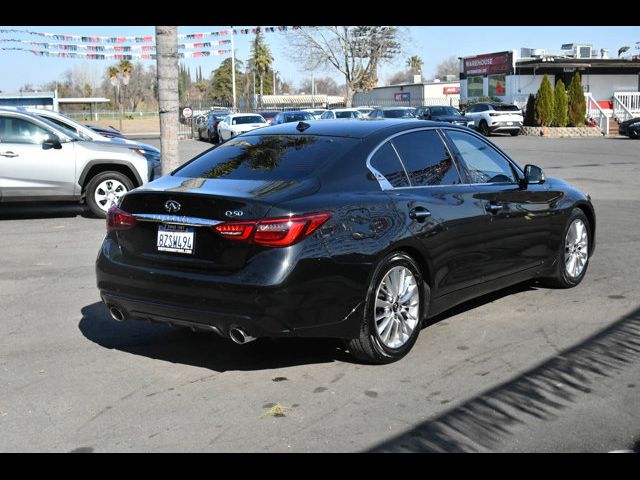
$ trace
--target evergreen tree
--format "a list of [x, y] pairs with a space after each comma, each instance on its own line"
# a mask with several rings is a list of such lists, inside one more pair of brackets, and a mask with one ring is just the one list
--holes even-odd
[[554, 93], [554, 119], [553, 124], [558, 127], [566, 127], [568, 122], [568, 99], [566, 90], [563, 81], [560, 79], [556, 85]]
[[[211, 84], [210, 98], [216, 100], [220, 100], [231, 104], [233, 100], [232, 87], [232, 62], [231, 58], [226, 58], [214, 72]], [[242, 63], [240, 60], [235, 61], [236, 92], [242, 92], [242, 71], [241, 73]]]
[[525, 112], [524, 123], [525, 126], [536, 126], [535, 115], [535, 95], [531, 94], [530, 93], [527, 103]]
[[580, 74], [576, 72], [570, 83], [568, 91], [568, 122], [570, 126], [581, 126], [584, 124], [586, 113], [586, 103], [581, 82]]
[[547, 76], [544, 75], [541, 85], [536, 96], [535, 109], [535, 119], [537, 124], [544, 127], [549, 126], [552, 124], [554, 113], [554, 100], [552, 88]]

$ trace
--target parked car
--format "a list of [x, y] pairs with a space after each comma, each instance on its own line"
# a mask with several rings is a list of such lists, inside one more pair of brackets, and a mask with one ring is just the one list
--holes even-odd
[[262, 116], [257, 114], [246, 113], [244, 114], [236, 114], [228, 115], [218, 123], [218, 128], [219, 142], [223, 142], [238, 135], [258, 128], [262, 128], [268, 126], [268, 124]]
[[126, 139], [127, 138], [123, 133], [111, 126], [109, 128], [105, 127], [95, 126], [96, 125], [85, 124], [85, 126], [105, 137]]
[[212, 143], [219, 143], [218, 128], [219, 123], [226, 117], [232, 113], [229, 111], [212, 111], [207, 114], [205, 122], [200, 126], [198, 128], [198, 135], [200, 139], [208, 141]]
[[101, 142], [110, 142], [127, 145], [131, 148], [138, 148], [141, 152], [148, 160], [159, 162], [161, 154], [158, 149], [150, 145], [121, 137], [106, 137], [102, 135], [71, 118], [58, 112], [42, 109], [28, 110], [21, 107], [14, 108], [10, 107], [2, 107], [3, 109], [20, 111], [36, 115], [71, 131], [77, 135], [83, 140]]
[[154, 182], [128, 193], [109, 213], [106, 236], [96, 263], [98, 289], [113, 318], [153, 320], [214, 332], [241, 344], [260, 337], [330, 337], [344, 339], [352, 355], [371, 363], [388, 363], [403, 357], [412, 347], [426, 319], [469, 299], [535, 277], [568, 288], [582, 282], [595, 244], [595, 215], [590, 197], [561, 180], [546, 178], [539, 166], [520, 166], [492, 142], [470, 129], [445, 123], [410, 120], [356, 120], [282, 124], [245, 133], [197, 157]]
[[524, 119], [522, 112], [516, 105], [501, 103], [488, 103], [483, 102], [474, 104], [463, 113], [465, 117], [473, 121], [473, 127], [482, 133], [483, 135], [488, 136], [492, 133], [508, 133], [513, 136], [517, 136], [522, 128]]
[[139, 148], [123, 143], [84, 140], [75, 133], [40, 116], [13, 110], [0, 109], [0, 202], [51, 201], [84, 201], [96, 216], [103, 218], [112, 204], [116, 203], [127, 192], [146, 183], [160, 175], [160, 161], [148, 159]]
[[421, 119], [452, 123], [453, 124], [471, 127], [473, 125], [473, 121], [463, 116], [459, 110], [450, 106], [424, 106], [416, 108], [416, 116]]
[[320, 119], [344, 119], [363, 118], [363, 114], [354, 108], [335, 108], [337, 109], [326, 110], [320, 117]]
[[622, 135], [627, 136], [631, 138], [636, 139], [640, 138], [640, 116], [623, 122], [619, 126], [619, 134]]
[[306, 111], [311, 113], [314, 115], [315, 119], [320, 119], [321, 115], [328, 110], [324, 109], [323, 107], [322, 109], [318, 108], [309, 108], [307, 109], [303, 109], [303, 111]]
[[408, 119], [415, 119], [415, 109], [411, 107], [383, 107], [385, 108], [380, 108], [373, 111], [367, 116], [370, 118], [385, 118]]
[[272, 125], [276, 125], [284, 123], [303, 121], [315, 120], [316, 119], [312, 113], [304, 111], [286, 111], [284, 112], [280, 112], [273, 118]]
[[277, 110], [273, 111], [266, 111], [258, 112], [258, 114], [262, 116], [267, 122], [268, 124], [272, 124], [273, 119], [274, 119], [279, 112], [280, 111]]

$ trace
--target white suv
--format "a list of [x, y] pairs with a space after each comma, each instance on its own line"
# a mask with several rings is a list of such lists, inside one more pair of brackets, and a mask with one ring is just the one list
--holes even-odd
[[513, 136], [517, 136], [520, 132], [524, 120], [522, 112], [517, 106], [509, 104], [497, 103], [476, 103], [464, 112], [465, 117], [473, 121], [472, 127], [480, 131], [483, 135], [488, 136], [492, 133], [509, 133]]

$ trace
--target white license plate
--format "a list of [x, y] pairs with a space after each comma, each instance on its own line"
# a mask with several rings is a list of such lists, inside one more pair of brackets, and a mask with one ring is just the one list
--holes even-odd
[[508, 122], [505, 124], [509, 125], [513, 125], [513, 122]]
[[194, 244], [194, 228], [180, 225], [167, 224], [158, 226], [157, 243], [157, 250], [187, 254], [193, 254]]

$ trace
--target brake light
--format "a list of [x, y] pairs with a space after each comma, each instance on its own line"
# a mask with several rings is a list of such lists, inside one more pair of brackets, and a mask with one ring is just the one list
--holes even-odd
[[228, 222], [214, 226], [214, 228], [218, 234], [231, 240], [246, 240], [252, 243], [264, 246], [285, 247], [295, 244], [309, 236], [330, 218], [331, 213], [320, 213], [308, 215], [265, 220], [254, 222]]
[[115, 205], [114, 205], [108, 210], [106, 218], [106, 223], [107, 231], [114, 231], [127, 230], [133, 228], [137, 223], [136, 218], [131, 214], [125, 211], [120, 209]]

